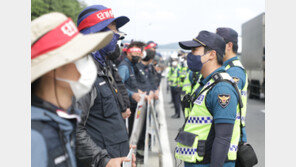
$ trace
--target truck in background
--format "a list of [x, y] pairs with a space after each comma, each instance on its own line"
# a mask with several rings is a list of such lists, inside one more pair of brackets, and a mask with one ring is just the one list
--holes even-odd
[[249, 83], [248, 94], [249, 98], [255, 98], [259, 99], [265, 97], [265, 13], [262, 13], [254, 18], [242, 24], [242, 49], [240, 59], [248, 74], [248, 79]]

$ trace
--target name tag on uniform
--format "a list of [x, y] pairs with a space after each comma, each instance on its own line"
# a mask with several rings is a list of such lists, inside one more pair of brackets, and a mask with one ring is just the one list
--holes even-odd
[[211, 83], [212, 82], [207, 82], [204, 87], [204, 88], [208, 87]]
[[241, 95], [244, 96], [248, 95], [247, 94], [247, 92], [245, 91], [241, 91]]
[[204, 98], [204, 95], [202, 95], [198, 96], [198, 97], [194, 103], [198, 105], [201, 105]]
[[139, 70], [143, 76], [144, 75], [145, 75], [144, 71], [143, 70]]
[[107, 83], [104, 81], [102, 82], [100, 82], [99, 85], [101, 86]]
[[62, 155], [58, 157], [57, 156], [54, 160], [55, 165], [59, 164], [65, 161], [67, 158], [68, 157], [67, 154], [66, 155]]

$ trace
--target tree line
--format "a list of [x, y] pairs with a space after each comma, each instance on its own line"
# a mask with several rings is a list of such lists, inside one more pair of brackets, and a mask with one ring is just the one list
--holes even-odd
[[87, 6], [83, 1], [75, 0], [31, 0], [31, 20], [33, 20], [38, 17], [44, 14], [55, 11], [58, 12], [64, 13], [66, 16], [71, 17], [74, 22], [76, 23], [79, 13]]

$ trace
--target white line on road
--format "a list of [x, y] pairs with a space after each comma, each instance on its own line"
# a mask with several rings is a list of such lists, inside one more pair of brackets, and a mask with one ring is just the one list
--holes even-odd
[[168, 135], [167, 128], [166, 115], [165, 117], [164, 105], [162, 89], [162, 85], [160, 85], [159, 104], [159, 113], [160, 131], [160, 140], [163, 153], [162, 160], [163, 166], [168, 167], [173, 167], [173, 161], [171, 152], [170, 148]]

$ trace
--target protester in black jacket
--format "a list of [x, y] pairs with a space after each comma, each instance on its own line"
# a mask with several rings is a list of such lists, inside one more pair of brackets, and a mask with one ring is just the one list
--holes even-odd
[[[88, 7], [81, 12], [78, 17], [78, 29], [85, 34], [95, 33], [103, 31], [113, 31], [114, 35], [110, 43], [102, 49], [92, 53], [92, 55], [97, 67], [97, 79], [90, 93], [77, 102], [78, 107], [83, 110], [83, 114], [81, 123], [78, 126], [76, 134], [77, 140], [76, 144], [77, 148], [76, 156], [78, 161], [78, 166], [91, 167], [120, 166], [129, 151], [129, 145], [127, 131], [121, 112], [123, 108], [120, 101], [119, 90], [112, 74], [113, 72], [110, 66], [109, 60], [112, 60], [113, 56], [116, 51], [116, 44], [119, 38], [118, 29], [130, 20], [124, 16], [115, 18], [110, 8], [107, 8], [101, 5], [94, 5]], [[133, 154], [133, 167], [135, 167], [135, 159]]]

